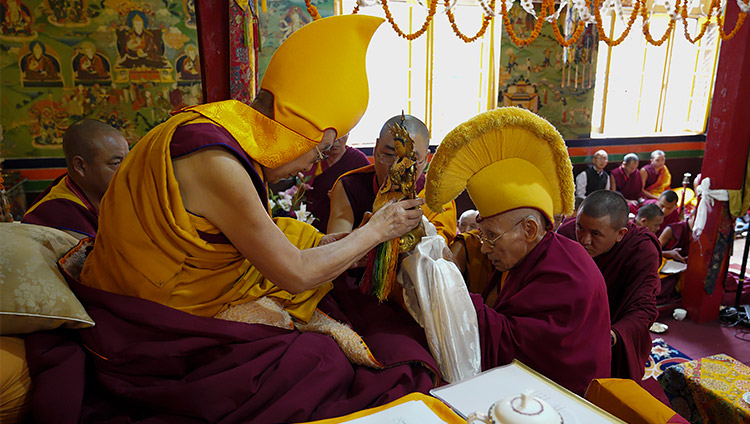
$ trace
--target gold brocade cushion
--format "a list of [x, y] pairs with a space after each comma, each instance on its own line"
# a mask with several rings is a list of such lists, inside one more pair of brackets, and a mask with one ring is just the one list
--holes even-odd
[[57, 259], [78, 243], [75, 238], [62, 231], [52, 228], [28, 224], [12, 223], [0, 223], [0, 269], [0, 335], [21, 334], [64, 327], [69, 328], [81, 328], [93, 326], [93, 321], [67, 285], [57, 266]]
[[14, 423], [27, 422], [31, 411], [31, 390], [32, 384], [26, 360], [24, 339], [16, 337], [0, 337], [0, 385], [0, 423]]

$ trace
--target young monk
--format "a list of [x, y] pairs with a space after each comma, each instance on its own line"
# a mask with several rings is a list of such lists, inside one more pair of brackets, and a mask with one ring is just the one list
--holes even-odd
[[664, 219], [664, 214], [661, 208], [655, 204], [651, 203], [643, 206], [639, 209], [637, 214], [633, 221], [637, 226], [646, 228], [652, 233], [656, 234], [661, 226]]
[[648, 199], [640, 206], [653, 204], [663, 211], [663, 219], [661, 224], [655, 233], [658, 237], [666, 227], [673, 223], [678, 222], [679, 220], [678, 196], [673, 190], [666, 190], [656, 199]]

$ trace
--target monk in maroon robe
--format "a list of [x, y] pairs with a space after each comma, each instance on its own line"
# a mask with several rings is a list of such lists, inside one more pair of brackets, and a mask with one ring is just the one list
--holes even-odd
[[56, 179], [35, 201], [23, 217], [22, 222], [56, 228], [65, 231], [78, 238], [95, 236], [98, 228], [98, 214], [99, 204], [117, 168], [129, 151], [128, 143], [118, 131], [103, 122], [87, 119], [72, 124], [63, 136], [63, 150], [65, 154], [67, 173]]
[[[510, 268], [504, 282], [502, 276], [507, 267], [499, 259], [500, 241], [511, 242], [511, 234], [498, 240], [489, 255], [497, 271], [490, 280], [489, 289], [499, 290], [494, 305], [487, 305], [480, 295], [472, 294], [472, 300], [477, 311], [482, 352], [482, 368], [487, 369], [506, 364], [517, 359], [559, 384], [582, 396], [591, 380], [609, 377], [611, 355], [608, 336], [610, 329], [609, 311], [605, 284], [599, 270], [580, 245], [557, 234], [541, 230], [542, 238], [529, 253]], [[515, 215], [528, 209], [520, 209], [506, 213]], [[481, 251], [489, 251], [489, 245], [485, 242]]]
[[625, 156], [621, 165], [610, 172], [611, 181], [610, 188], [613, 191], [618, 191], [629, 201], [638, 201], [642, 194], [642, 182], [638, 170], [639, 160], [637, 154], [631, 153]]
[[657, 318], [656, 298], [660, 287], [658, 271], [661, 261], [661, 250], [657, 238], [646, 228], [637, 226], [628, 220], [628, 208], [624, 198], [620, 194], [610, 191], [599, 191], [592, 194], [583, 202], [575, 223], [568, 223], [557, 232], [578, 241], [595, 261], [606, 281], [612, 327], [611, 331], [612, 345], [612, 376], [616, 378], [630, 378], [640, 384], [645, 371], [645, 366], [651, 347], [649, 328]]
[[658, 238], [664, 230], [666, 228], [671, 224], [678, 222], [680, 219], [679, 217], [678, 198], [677, 194], [671, 190], [666, 190], [660, 195], [658, 199], [650, 199], [645, 201], [641, 206], [649, 204], [655, 204], [662, 210], [664, 217], [662, 224], [659, 227], [656, 232]]
[[330, 211], [330, 202], [329, 193], [337, 179], [346, 172], [369, 165], [369, 161], [366, 155], [359, 150], [346, 145], [349, 134], [335, 140], [327, 154], [328, 158], [320, 162], [305, 175], [311, 178], [306, 182], [313, 188], [306, 191], [307, 210], [316, 218], [312, 225], [321, 232], [326, 233]]

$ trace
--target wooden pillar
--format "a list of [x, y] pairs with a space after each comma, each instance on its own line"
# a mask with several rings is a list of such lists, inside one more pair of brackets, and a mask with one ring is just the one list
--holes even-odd
[[229, 35], [229, 3], [225, 0], [196, 0], [196, 8], [197, 28], [199, 40], [199, 45], [203, 102], [206, 103], [230, 99], [229, 66], [229, 50], [230, 46]]
[[[709, 119], [703, 164], [701, 172], [702, 178], [711, 177], [711, 189], [726, 189], [737, 190], [742, 187], [750, 143], [750, 65], [750, 22], [746, 22], [734, 38], [722, 43]], [[683, 306], [692, 320], [700, 323], [717, 320], [727, 272], [729, 253], [727, 243], [732, 244], [731, 229], [735, 222], [729, 213], [728, 202], [715, 202], [713, 208], [708, 214], [706, 226], [699, 240], [692, 240], [682, 297]], [[728, 1], [725, 23], [728, 33], [733, 28], [740, 11], [735, 1]]]

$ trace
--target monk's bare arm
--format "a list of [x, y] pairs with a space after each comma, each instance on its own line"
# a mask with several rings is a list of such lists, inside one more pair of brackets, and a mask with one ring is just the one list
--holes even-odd
[[610, 174], [609, 178], [610, 184], [610, 190], [613, 191], [617, 191], [616, 182], [614, 177]]
[[648, 172], [644, 169], [640, 169], [639, 171], [641, 179], [642, 185], [642, 196], [646, 198], [647, 199], [658, 199], [658, 196], [656, 196], [646, 190], [646, 182], [648, 178]]
[[353, 211], [343, 186], [343, 182], [339, 180], [331, 191], [330, 202], [330, 211], [327, 229], [327, 233], [347, 232], [352, 231], [353, 227], [354, 219]]
[[672, 231], [671, 227], [667, 226], [664, 230], [659, 237], [659, 242], [662, 248], [671, 240], [672, 236]]
[[239, 161], [226, 150], [219, 148], [208, 148], [173, 161], [175, 176], [179, 184], [185, 208], [193, 213], [203, 216], [216, 226], [259, 271], [279, 287], [291, 293], [298, 293], [317, 286], [338, 276], [365, 253], [381, 242], [402, 234], [417, 224], [421, 218], [421, 211], [404, 209], [419, 205], [421, 201], [402, 202], [386, 209], [379, 217], [374, 217], [372, 224], [356, 230], [342, 240], [312, 249], [300, 250], [290, 243], [281, 230], [274, 224], [257, 194], [249, 176]]

